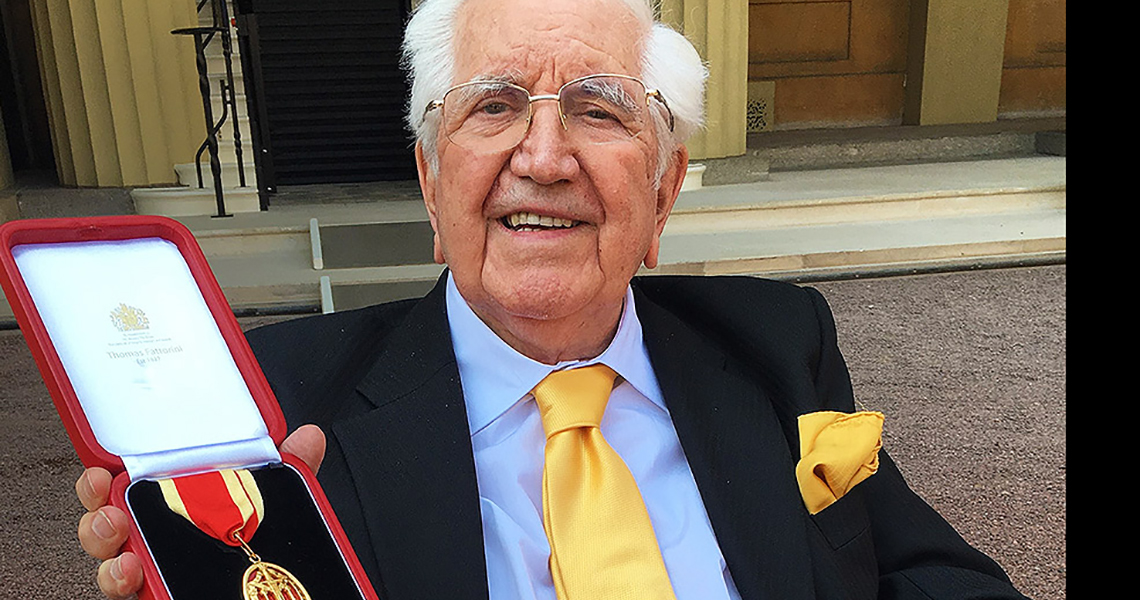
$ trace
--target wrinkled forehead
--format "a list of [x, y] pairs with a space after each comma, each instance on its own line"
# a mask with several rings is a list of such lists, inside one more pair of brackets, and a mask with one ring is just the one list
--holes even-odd
[[640, 76], [641, 27], [628, 7], [619, 0], [470, 0], [462, 6], [457, 17], [455, 84], [482, 78], [505, 79], [528, 88], [534, 93], [555, 92], [560, 85], [575, 78], [594, 73], [615, 73]]

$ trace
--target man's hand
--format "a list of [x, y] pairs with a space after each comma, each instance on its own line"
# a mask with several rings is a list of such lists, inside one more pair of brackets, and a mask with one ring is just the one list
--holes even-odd
[[87, 469], [76, 482], [76, 492], [82, 504], [89, 511], [79, 521], [78, 534], [81, 545], [88, 554], [103, 561], [98, 570], [97, 580], [101, 591], [111, 599], [127, 598], [139, 590], [143, 582], [142, 564], [139, 558], [131, 553], [124, 553], [116, 557], [129, 532], [129, 519], [123, 511], [108, 504], [112, 477], [107, 470], [97, 467]]
[[325, 435], [317, 425], [308, 424], [300, 427], [289, 435], [281, 444], [280, 451], [295, 455], [299, 458], [316, 474], [323, 460], [326, 449], [326, 440]]
[[[130, 552], [118, 553], [129, 534], [129, 519], [123, 511], [109, 504], [112, 476], [107, 470], [97, 467], [86, 469], [76, 483], [76, 492], [79, 499], [88, 512], [79, 520], [78, 537], [83, 548], [88, 554], [103, 561], [98, 570], [97, 579], [101, 591], [109, 598], [116, 600], [129, 598], [141, 589], [143, 581], [142, 560]], [[316, 474], [324, 457], [326, 442], [324, 433], [316, 425], [304, 425], [288, 436], [280, 446], [280, 450], [297, 456]]]

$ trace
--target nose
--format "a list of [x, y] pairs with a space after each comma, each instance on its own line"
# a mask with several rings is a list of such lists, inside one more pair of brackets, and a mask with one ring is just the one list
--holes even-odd
[[561, 121], [557, 100], [549, 101], [545, 97], [536, 99], [528, 132], [522, 141], [513, 152], [510, 163], [511, 170], [516, 176], [529, 178], [540, 184], [550, 184], [571, 179], [577, 175], [580, 167], [576, 154]]

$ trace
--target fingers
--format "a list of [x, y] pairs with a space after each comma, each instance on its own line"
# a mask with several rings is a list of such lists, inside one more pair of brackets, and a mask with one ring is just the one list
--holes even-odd
[[282, 442], [280, 450], [294, 455], [303, 460], [314, 474], [318, 471], [326, 450], [326, 440], [325, 435], [317, 425], [308, 424], [300, 427], [291, 434]]
[[121, 509], [108, 505], [112, 476], [107, 470], [100, 468], [88, 468], [77, 481], [75, 487], [79, 500], [88, 511], [80, 520], [77, 534], [83, 549], [93, 557], [106, 560], [99, 567], [97, 578], [100, 589], [109, 599], [116, 600], [130, 598], [142, 588], [143, 573], [141, 560], [131, 552], [116, 556], [129, 534], [129, 519]]
[[112, 600], [124, 600], [131, 597], [141, 589], [143, 581], [142, 561], [132, 553], [125, 553], [116, 558], [104, 561], [98, 569], [97, 582], [102, 593]]
[[103, 468], [88, 468], [78, 479], [75, 486], [76, 492], [82, 504], [89, 511], [80, 519], [77, 535], [84, 550], [92, 556], [101, 559], [110, 559], [116, 555], [129, 534], [129, 519], [123, 511], [108, 504], [112, 475]]
[[94, 511], [108, 503], [111, 484], [113, 477], [106, 469], [95, 467], [85, 470], [76, 483], [75, 488], [80, 501], [89, 512]]
[[119, 551], [129, 534], [129, 521], [127, 515], [121, 510], [112, 506], [105, 506], [93, 512], [88, 512], [81, 518], [78, 529], [78, 537], [83, 548], [89, 555], [99, 559], [109, 559], [114, 557]]

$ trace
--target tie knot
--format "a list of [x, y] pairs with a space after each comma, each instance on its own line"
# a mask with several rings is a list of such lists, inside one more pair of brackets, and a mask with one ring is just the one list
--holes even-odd
[[599, 427], [617, 373], [607, 366], [599, 363], [585, 367], [549, 373], [533, 390], [540, 412], [547, 438], [558, 432], [577, 427]]

